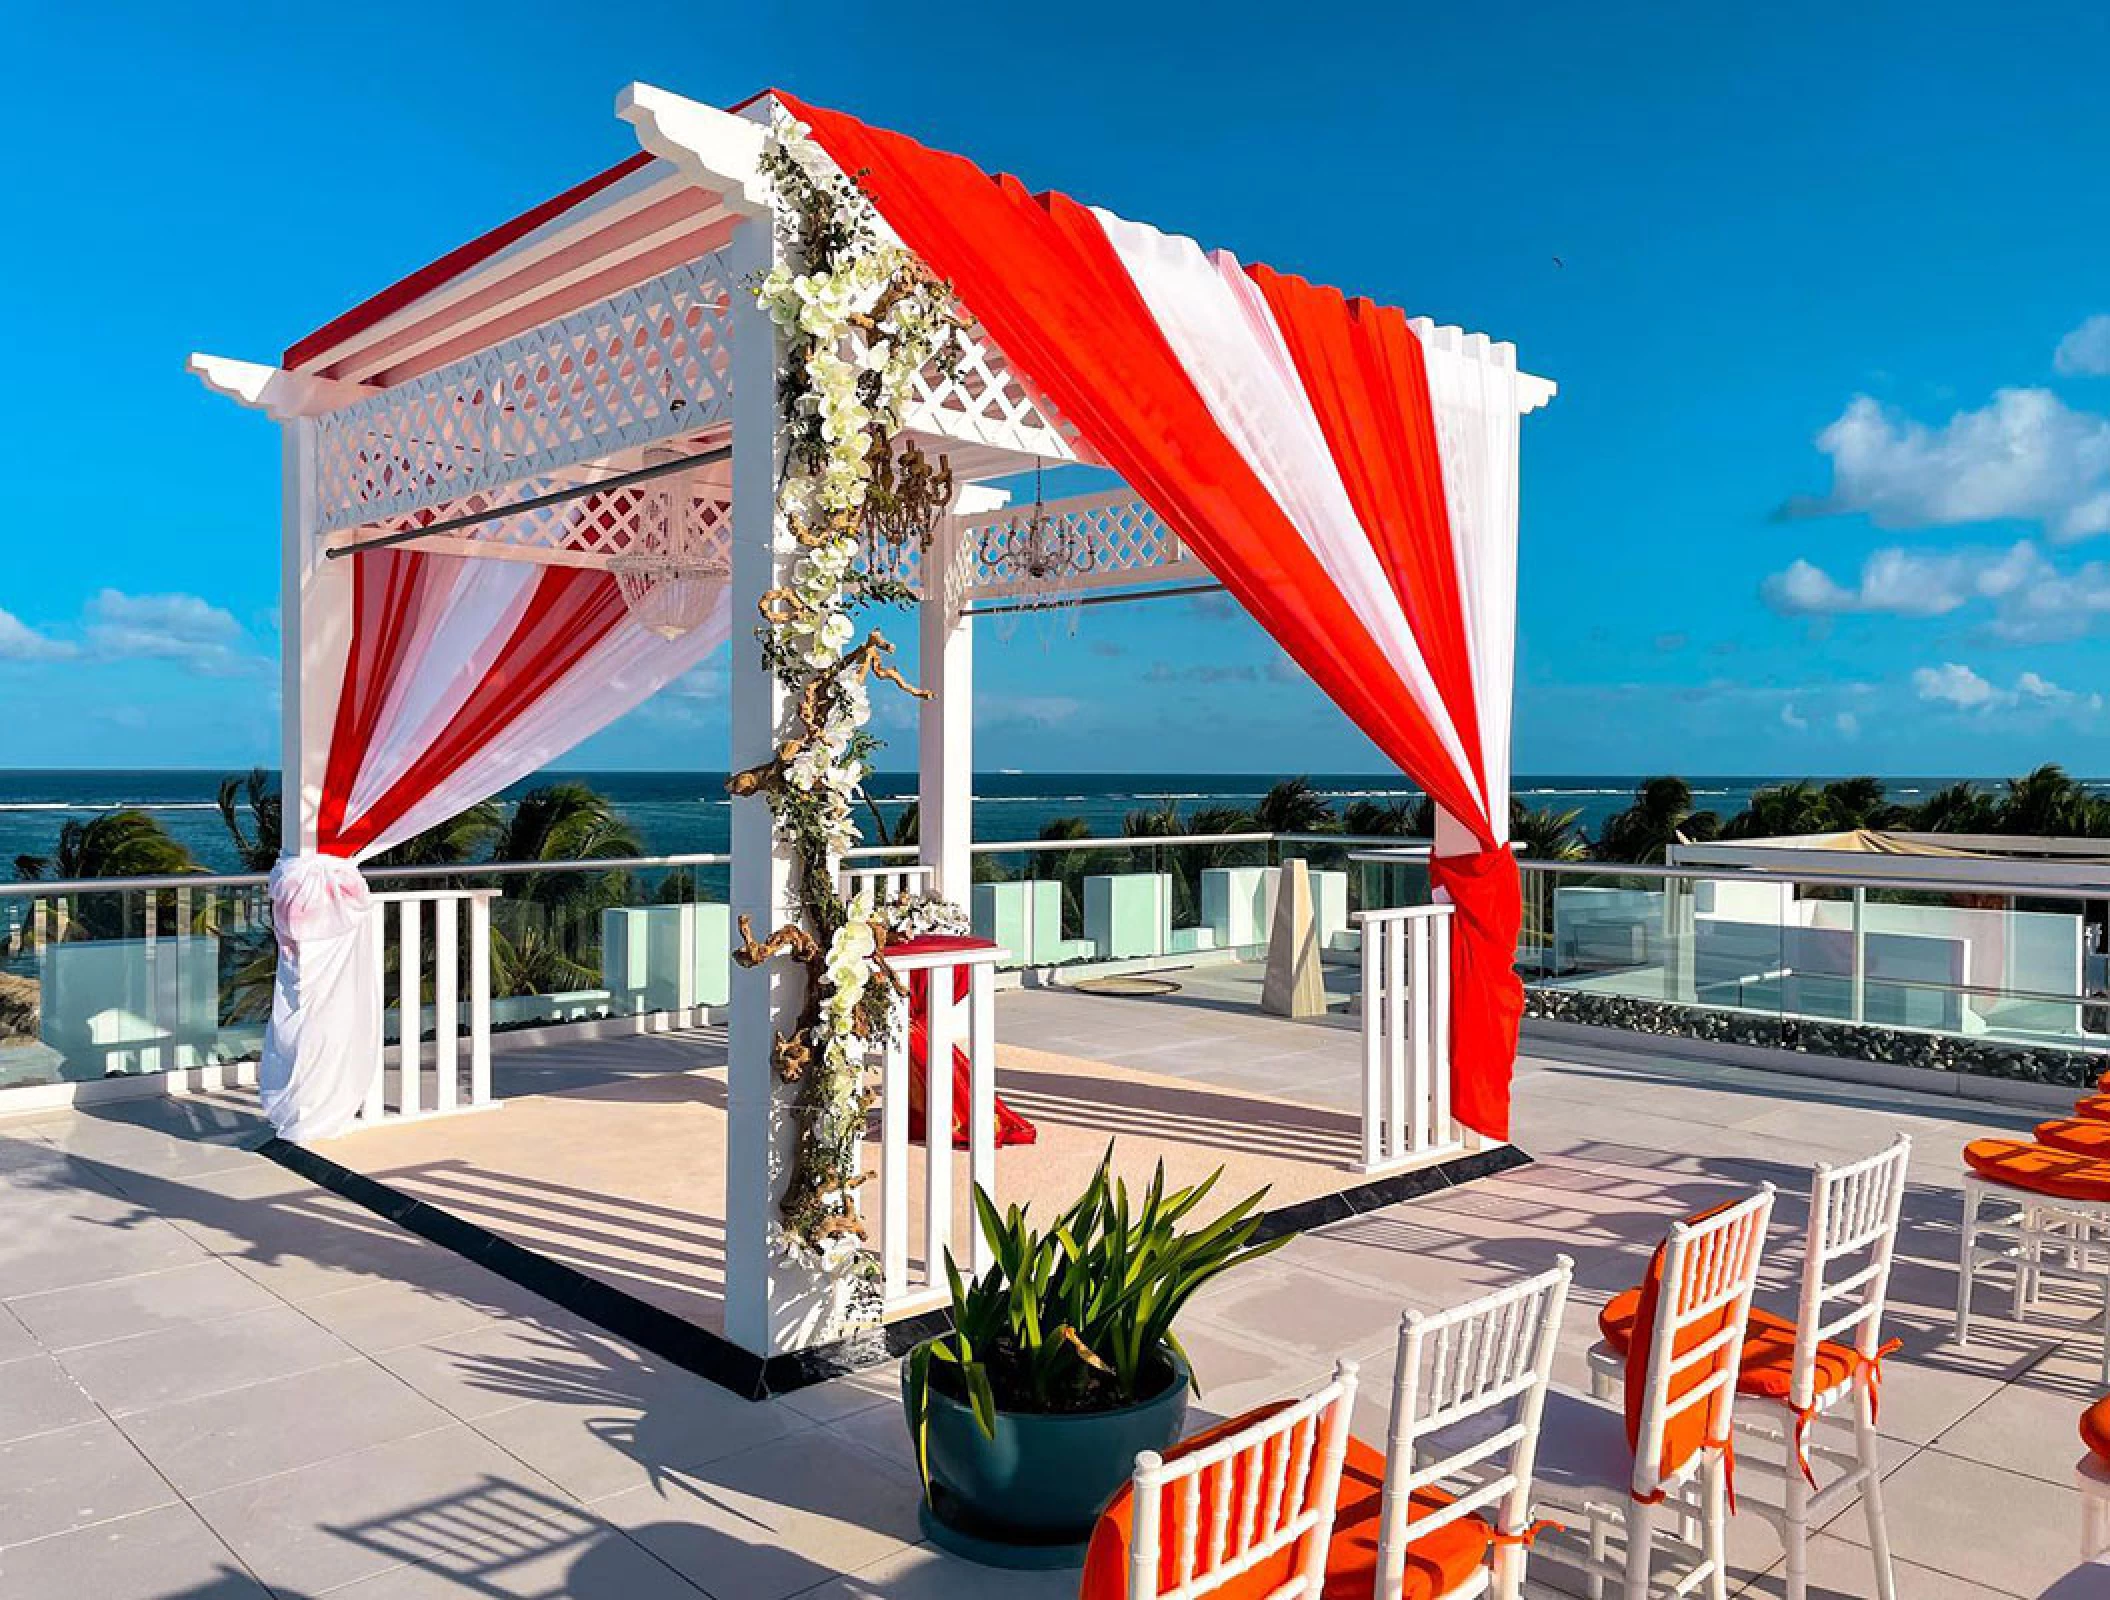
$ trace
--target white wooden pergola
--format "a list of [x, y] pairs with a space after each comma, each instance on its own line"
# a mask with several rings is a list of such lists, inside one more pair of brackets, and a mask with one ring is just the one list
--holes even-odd
[[[792, 556], [775, 534], [775, 491], [783, 462], [776, 396], [783, 341], [746, 288], [774, 264], [778, 248], [761, 160], [769, 99], [732, 113], [636, 83], [615, 104], [641, 146], [633, 158], [433, 265], [298, 344], [275, 366], [197, 354], [190, 366], [208, 387], [274, 419], [282, 430], [285, 852], [314, 851], [324, 760], [350, 623], [351, 549], [386, 544], [493, 560], [605, 569], [635, 536], [647, 450], [679, 452], [681, 480], [730, 554], [732, 770], [766, 760], [787, 708], [745, 633], [761, 596], [789, 580]], [[906, 418], [909, 435], [952, 465], [957, 499], [927, 552], [908, 552], [920, 613], [920, 859], [936, 891], [964, 903], [970, 884], [972, 609], [1034, 592], [981, 559], [983, 530], [1004, 522], [1007, 496], [990, 485], [1045, 465], [1094, 464], [1069, 427], [1026, 389], [987, 340], [973, 335], [956, 374], [925, 379]], [[773, 1252], [786, 1129], [769, 1043], [794, 1012], [783, 966], [735, 973], [730, 1041], [726, 1331], [744, 1349], [766, 1357], [812, 1342], [817, 1308], [784, 1274]], [[1128, 599], [1209, 584], [1211, 576], [1133, 493], [1119, 488], [1050, 501], [1046, 511], [1091, 537], [1095, 561], [1074, 586]], [[731, 910], [764, 930], [791, 920], [788, 858], [760, 801], [733, 807]], [[1416, 323], [1425, 344], [1471, 352], [1491, 349], [1484, 337]], [[1530, 378], [1525, 411], [1551, 398], [1553, 385]]]

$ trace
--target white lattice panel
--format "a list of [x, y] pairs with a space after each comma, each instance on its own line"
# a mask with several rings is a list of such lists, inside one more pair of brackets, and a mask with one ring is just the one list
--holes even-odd
[[[1209, 574], [1150, 508], [1125, 489], [1047, 501], [1044, 508], [1049, 521], [1092, 545], [1090, 569], [1065, 580], [1057, 588], [1078, 590], [1139, 587], [1182, 579], [1206, 578]], [[960, 577], [968, 601], [1044, 593], [1048, 586], [1019, 578], [988, 559], [983, 549], [985, 535], [1000, 534], [1005, 525], [1031, 517], [1030, 502], [969, 520], [962, 541], [963, 572]]]
[[[561, 503], [494, 518], [448, 537], [411, 541], [408, 547], [521, 560], [542, 560], [577, 566], [603, 567], [607, 557], [624, 553], [638, 545], [643, 509], [656, 483], [628, 485]], [[690, 526], [701, 539], [700, 555], [730, 557], [731, 502], [723, 485], [689, 484], [689, 473], [677, 476], [690, 495]], [[546, 483], [510, 485], [505, 491], [468, 496], [411, 519], [399, 519], [384, 531], [412, 531], [417, 525], [477, 514], [557, 485]]]
[[316, 418], [316, 523], [324, 532], [365, 525], [436, 507], [700, 428], [727, 415], [729, 343], [729, 275], [715, 252], [465, 359]]
[[1015, 453], [1029, 465], [1032, 459], [1068, 463], [1080, 458], [1067, 432], [1038, 405], [977, 326], [966, 334], [965, 352], [951, 377], [942, 376], [933, 366], [919, 375], [916, 391], [903, 414], [903, 426], [914, 431]]

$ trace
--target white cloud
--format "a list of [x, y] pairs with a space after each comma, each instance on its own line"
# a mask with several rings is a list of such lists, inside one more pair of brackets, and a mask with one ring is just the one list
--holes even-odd
[[1958, 412], [1938, 428], [1888, 412], [1870, 396], [1856, 396], [1815, 441], [1833, 460], [1834, 484], [1829, 498], [1789, 508], [1797, 515], [1864, 512], [1879, 526], [1899, 529], [2009, 519], [2042, 522], [2054, 538], [2067, 541], [2110, 531], [2110, 418], [2072, 410], [2045, 388], [2000, 389], [1983, 409]]
[[1962, 710], [1976, 710], [2011, 701], [2012, 696], [2005, 694], [1968, 666], [1957, 663], [1946, 663], [1939, 667], [1921, 667], [1913, 673], [1914, 686], [1921, 700], [1946, 704]]
[[1854, 712], [1842, 711], [1837, 714], [1834, 720], [1835, 729], [1842, 736], [1848, 738], [1858, 737], [1860, 730], [1860, 720]]
[[1807, 718], [1800, 714], [1793, 703], [1783, 703], [1780, 709], [1779, 718], [1782, 724], [1791, 730], [1798, 732], [1807, 731], [1809, 724]]
[[2019, 673], [2012, 688], [2000, 687], [1965, 664], [1950, 662], [1937, 667], [1921, 667], [1913, 673], [1913, 684], [1920, 699], [1967, 712], [1979, 713], [2018, 707], [2096, 711], [2102, 708], [2102, 696], [2093, 693], [2083, 694], [2059, 686], [2032, 670]]
[[253, 651], [246, 631], [230, 612], [193, 595], [179, 593], [133, 596], [108, 587], [92, 597], [85, 611], [85, 634], [91, 652], [107, 659], [166, 659], [207, 676], [234, 676], [257, 670], [265, 663]]
[[1762, 596], [1774, 610], [1792, 616], [1872, 613], [1914, 617], [1944, 616], [1975, 599], [2001, 600], [2051, 571], [2033, 544], [2025, 540], [2004, 551], [1967, 550], [1939, 553], [1920, 553], [1897, 548], [1882, 549], [1868, 556], [1857, 581], [1848, 587], [1803, 558], [1763, 581]]
[[78, 647], [69, 642], [53, 638], [24, 623], [10, 612], [0, 608], [0, 662], [36, 662], [68, 659], [78, 655]]
[[2089, 317], [2062, 338], [2054, 354], [2054, 367], [2059, 373], [2071, 375], [2110, 375], [2110, 314], [2097, 314]]

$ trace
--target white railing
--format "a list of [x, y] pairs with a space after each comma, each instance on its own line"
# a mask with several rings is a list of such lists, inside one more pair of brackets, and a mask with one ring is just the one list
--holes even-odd
[[1465, 1148], [1465, 1136], [1451, 1114], [1449, 1060], [1451, 907], [1445, 903], [1358, 913], [1353, 920], [1361, 927], [1363, 1070], [1361, 1171], [1376, 1173], [1424, 1163]]
[[[365, 1126], [487, 1107], [491, 1104], [491, 1049], [490, 907], [497, 890], [414, 890], [376, 893], [368, 927], [376, 971], [385, 975], [388, 938], [393, 927], [398, 952], [395, 1013], [397, 1046], [396, 1095], [391, 1106], [385, 1050], [389, 1009], [386, 981], [377, 986], [377, 1054], [359, 1125]], [[425, 977], [431, 974], [433, 1034], [429, 1059], [424, 1038]], [[463, 1040], [460, 987], [464, 936], [467, 948], [467, 1030]], [[466, 1041], [469, 1068], [466, 1100], [461, 1087], [461, 1054]], [[468, 925], [465, 937], [460, 926], [465, 911]]]
[[876, 903], [899, 895], [929, 893], [934, 885], [935, 868], [927, 865], [902, 864], [867, 867], [846, 867], [842, 874], [843, 894], [847, 900], [862, 894], [870, 895]]
[[[948, 1299], [944, 1261], [954, 1242], [956, 1154], [952, 1137], [954, 1104], [953, 1060], [955, 1048], [964, 1048], [969, 1064], [967, 1181], [996, 1196], [994, 971], [1007, 952], [992, 943], [973, 947], [888, 955], [888, 963], [907, 989], [916, 974], [924, 974], [927, 1065], [924, 1101], [923, 1222], [920, 1261], [912, 1261], [910, 997], [897, 991], [886, 1041], [880, 1052], [880, 1152], [877, 1217], [885, 1310], [907, 1313]], [[969, 1213], [970, 1264], [977, 1275], [990, 1265], [989, 1246]], [[966, 973], [966, 997], [958, 997], [958, 973]]]

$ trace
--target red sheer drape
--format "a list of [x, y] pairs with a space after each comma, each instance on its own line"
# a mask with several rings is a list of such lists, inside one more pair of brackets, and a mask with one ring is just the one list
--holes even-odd
[[1435, 435], [1418, 342], [1403, 320], [1352, 307], [1338, 294], [1258, 272], [1251, 275], [1277, 321], [1354, 506], [1420, 647], [1454, 738], [1448, 743], [1316, 552], [1216, 420], [1095, 214], [1060, 194], [1031, 195], [1013, 179], [990, 177], [965, 160], [780, 95], [842, 169], [855, 175], [900, 238], [951, 285], [1009, 362], [1200, 558], [1275, 640], [1380, 749], [1475, 835], [1481, 850], [1445, 866], [1459, 910], [1453, 938], [1453, 1103], [1462, 1122], [1494, 1137], [1507, 1137], [1508, 1082], [1516, 1050], [1514, 936], [1521, 915], [1515, 868], [1485, 803], [1474, 700]]

